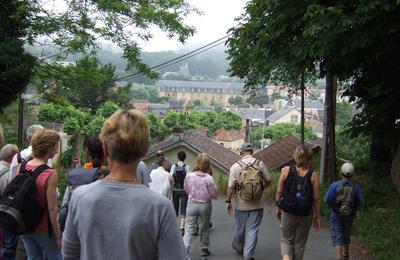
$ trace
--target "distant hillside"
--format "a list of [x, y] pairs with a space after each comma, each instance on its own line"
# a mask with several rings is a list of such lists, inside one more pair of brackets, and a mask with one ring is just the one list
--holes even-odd
[[[227, 75], [228, 62], [226, 59], [225, 48], [224, 46], [220, 46], [178, 63], [159, 70], [161, 74], [168, 72], [177, 72], [181, 66], [187, 63], [189, 68], [189, 73], [192, 75], [207, 76], [211, 78], [215, 78], [219, 75]], [[185, 53], [170, 51], [164, 51], [162, 52], [143, 52], [142, 57], [143, 61], [150, 66], [154, 66], [175, 58]], [[121, 53], [118, 53], [103, 49], [98, 50], [98, 57], [102, 63], [112, 63], [122, 76], [127, 72], [123, 72], [127, 63], [121, 58]], [[47, 45], [43, 52], [43, 47], [39, 46], [27, 46], [28, 51], [37, 56], [49, 56], [59, 52], [58, 49], [48, 46]], [[74, 61], [80, 58], [82, 55], [68, 55], [65, 60], [68, 61]], [[133, 81], [143, 83], [149, 83], [145, 77], [138, 77], [133, 79]]]

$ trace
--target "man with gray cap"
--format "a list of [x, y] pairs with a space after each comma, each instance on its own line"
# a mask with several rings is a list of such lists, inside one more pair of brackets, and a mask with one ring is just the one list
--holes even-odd
[[10, 164], [15, 154], [18, 153], [18, 148], [16, 145], [12, 144], [6, 144], [0, 151], [0, 193], [1, 195], [4, 191], [4, 190], [8, 183], [8, 175], [10, 171]]
[[349, 259], [350, 232], [357, 208], [365, 202], [359, 185], [351, 182], [351, 179], [354, 174], [354, 167], [352, 163], [347, 162], [343, 164], [341, 169], [342, 175], [342, 179], [331, 184], [326, 194], [324, 199], [330, 208], [330, 214], [331, 236], [333, 245], [336, 247], [336, 259]]
[[227, 193], [226, 207], [227, 213], [231, 215], [233, 210], [231, 200], [235, 192], [234, 214], [236, 225], [234, 238], [232, 244], [233, 249], [246, 260], [254, 259], [253, 256], [257, 242], [258, 232], [263, 216], [263, 209], [265, 205], [265, 200], [263, 196], [263, 190], [270, 182], [271, 176], [263, 162], [253, 157], [253, 149], [251, 143], [245, 143], [240, 147], [242, 159], [234, 164], [230, 169]]

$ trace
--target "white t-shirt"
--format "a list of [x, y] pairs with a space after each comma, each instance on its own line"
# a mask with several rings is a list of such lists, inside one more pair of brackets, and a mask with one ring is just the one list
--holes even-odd
[[169, 198], [171, 193], [171, 178], [168, 172], [164, 170], [164, 168], [160, 166], [156, 169], [152, 170], [150, 174], [151, 181], [150, 185], [150, 189], [165, 196], [165, 197]]

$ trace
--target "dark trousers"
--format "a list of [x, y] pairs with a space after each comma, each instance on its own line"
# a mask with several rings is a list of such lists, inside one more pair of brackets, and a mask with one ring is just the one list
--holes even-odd
[[14, 260], [16, 259], [16, 255], [18, 240], [18, 236], [12, 233], [6, 232], [8, 231], [3, 231], [3, 239], [4, 237], [3, 244], [3, 260]]
[[[185, 191], [173, 191], [173, 202], [175, 211], [177, 216], [179, 216], [179, 212], [181, 216], [186, 216], [186, 209], [188, 200], [188, 196]], [[179, 211], [180, 208], [180, 213]]]

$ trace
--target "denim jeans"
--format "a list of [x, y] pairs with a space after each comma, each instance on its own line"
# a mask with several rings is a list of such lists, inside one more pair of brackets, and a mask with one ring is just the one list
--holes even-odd
[[212, 210], [212, 206], [211, 202], [206, 203], [194, 202], [189, 200], [187, 207], [187, 212], [185, 229], [185, 233], [183, 239], [184, 244], [186, 249], [189, 250], [190, 244], [192, 238], [194, 233], [196, 233], [197, 228], [198, 224], [198, 220], [200, 216], [202, 222], [200, 232], [200, 240], [202, 248], [208, 248], [209, 242], [209, 233], [210, 219]]
[[17, 245], [18, 241], [18, 236], [12, 233], [3, 230], [3, 255], [3, 260], [15, 260], [16, 258]]
[[244, 259], [250, 259], [254, 254], [255, 248], [257, 243], [258, 235], [259, 228], [262, 220], [263, 214], [263, 209], [260, 209], [245, 211], [235, 209], [234, 214], [235, 219], [236, 223], [236, 229], [234, 239], [232, 243], [233, 248], [238, 252], [243, 252]]
[[23, 240], [28, 257], [28, 260], [43, 260], [46, 254], [47, 260], [63, 260], [61, 250], [57, 249], [56, 243], [54, 235], [51, 237], [46, 233], [34, 233], [30, 234], [21, 235], [22, 240]]
[[350, 244], [350, 233], [353, 222], [353, 220], [352, 219], [346, 220], [340, 219], [335, 213], [331, 212], [330, 214], [331, 236], [332, 242], [334, 246], [344, 246]]
[[[188, 200], [188, 196], [186, 192], [184, 190], [180, 191], [173, 190], [173, 196], [172, 194], [173, 199], [173, 203], [176, 214], [179, 218], [179, 212], [180, 214], [180, 216], [186, 216], [186, 209]], [[180, 209], [180, 212], [179, 211]]]

